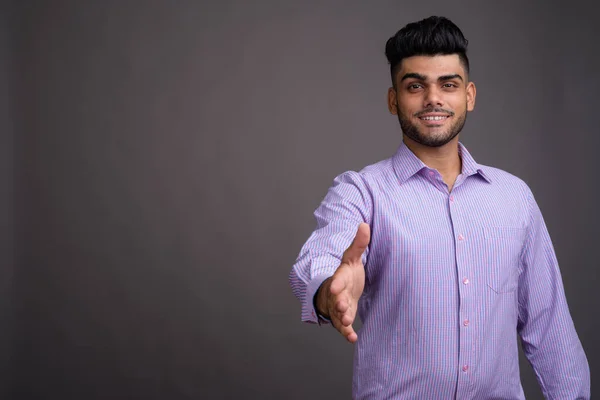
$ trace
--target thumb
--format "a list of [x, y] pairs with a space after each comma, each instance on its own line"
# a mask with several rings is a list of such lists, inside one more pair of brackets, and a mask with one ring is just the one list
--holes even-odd
[[368, 245], [370, 241], [370, 229], [369, 225], [365, 223], [361, 223], [358, 228], [357, 232], [353, 241], [346, 251], [343, 253], [342, 261], [350, 264], [359, 263], [361, 262], [361, 258]]

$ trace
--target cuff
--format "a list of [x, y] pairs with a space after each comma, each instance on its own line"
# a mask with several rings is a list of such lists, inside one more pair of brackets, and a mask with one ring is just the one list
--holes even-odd
[[315, 307], [314, 298], [317, 291], [323, 282], [327, 279], [333, 275], [333, 271], [332, 273], [327, 273], [321, 274], [313, 278], [309, 283], [307, 287], [305, 300], [302, 308], [302, 319], [307, 322], [320, 324], [325, 323], [330, 323], [330, 320], [324, 318], [318, 314]]

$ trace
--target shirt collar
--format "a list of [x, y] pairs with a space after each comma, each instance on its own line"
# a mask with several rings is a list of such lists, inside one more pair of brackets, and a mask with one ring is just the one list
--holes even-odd
[[[402, 184], [411, 177], [424, 169], [429, 169], [406, 145], [403, 141], [402, 141], [395, 154], [393, 157], [393, 166], [400, 183]], [[492, 183], [489, 177], [484, 171], [480, 165], [476, 162], [463, 144], [459, 142], [459, 154], [462, 160], [462, 170], [461, 174], [465, 177], [477, 174], [489, 183]]]

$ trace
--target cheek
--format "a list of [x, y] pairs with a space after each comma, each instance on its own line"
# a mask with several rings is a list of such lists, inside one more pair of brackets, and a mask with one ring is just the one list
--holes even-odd
[[450, 104], [452, 108], [453, 111], [457, 114], [461, 114], [469, 109], [469, 105], [468, 98], [465, 96], [461, 96], [451, 100]]
[[402, 115], [408, 117], [412, 117], [416, 113], [422, 110], [423, 109], [419, 107], [419, 104], [415, 104], [415, 102], [405, 101], [400, 102], [399, 100], [398, 105], [398, 112]]

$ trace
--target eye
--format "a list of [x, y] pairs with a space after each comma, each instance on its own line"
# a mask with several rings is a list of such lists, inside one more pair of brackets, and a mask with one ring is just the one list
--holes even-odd
[[408, 90], [413, 91], [418, 90], [424, 87], [419, 83], [412, 83], [407, 86]]
[[442, 87], [447, 88], [456, 88], [459, 86], [453, 83], [448, 82], [448, 83], [443, 84]]

